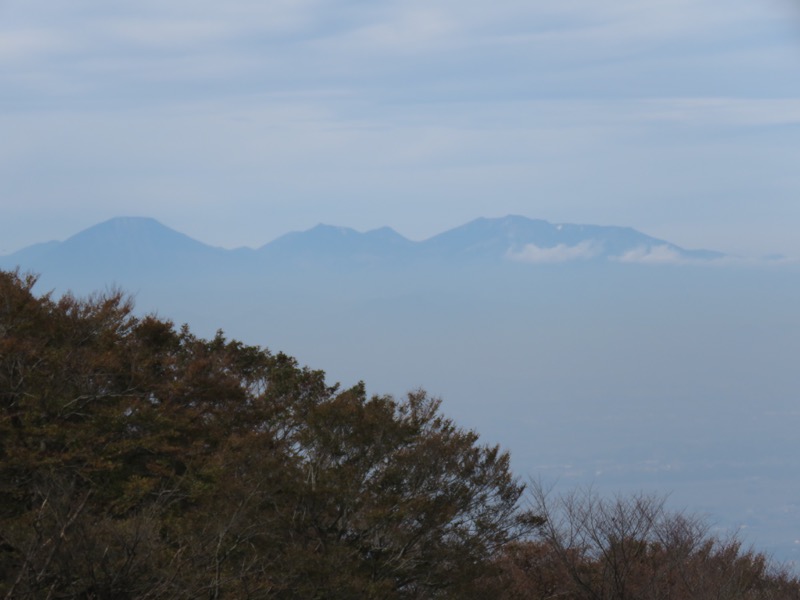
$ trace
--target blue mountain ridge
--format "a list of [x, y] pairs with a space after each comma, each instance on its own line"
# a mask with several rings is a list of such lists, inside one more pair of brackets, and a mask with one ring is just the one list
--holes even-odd
[[389, 227], [384, 227], [362, 233], [350, 228], [320, 224], [306, 231], [288, 233], [259, 248], [258, 252], [261, 257], [272, 262], [299, 261], [313, 262], [322, 261], [353, 261], [359, 263], [369, 263], [407, 255], [414, 251], [415, 244]]
[[553, 224], [546, 221], [514, 215], [494, 219], [480, 218], [421, 242], [428, 253], [442, 256], [484, 258], [503, 258], [527, 262], [564, 262], [590, 259], [640, 261], [649, 262], [688, 260], [708, 260], [725, 257], [723, 253], [705, 250], [687, 250], [669, 242], [648, 236], [628, 227], [566, 224]]
[[121, 269], [142, 272], [171, 270], [199, 265], [224, 267], [254, 261], [263, 266], [299, 261], [304, 265], [338, 263], [380, 264], [384, 262], [429, 260], [467, 262], [474, 261], [535, 263], [586, 261], [659, 262], [706, 261], [724, 257], [722, 253], [705, 250], [689, 250], [626, 227], [566, 224], [553, 224], [542, 220], [511, 215], [501, 218], [480, 218], [422, 241], [411, 241], [387, 226], [362, 233], [353, 229], [320, 224], [306, 231], [288, 233], [256, 249], [243, 248], [228, 250], [207, 245], [163, 225], [154, 219], [142, 217], [122, 217], [111, 219], [82, 231], [61, 242], [37, 244], [0, 258], [0, 266], [11, 268], [15, 266], [40, 271], [76, 268], [112, 273]]
[[172, 264], [211, 259], [222, 256], [229, 251], [211, 247], [163, 225], [154, 219], [143, 217], [118, 217], [93, 226], [74, 235], [62, 242], [49, 242], [28, 247], [0, 259], [4, 265], [15, 261], [22, 266], [35, 268], [43, 267], [56, 268], [81, 265], [90, 268], [103, 270], [107, 269], [156, 268], [166, 259]]

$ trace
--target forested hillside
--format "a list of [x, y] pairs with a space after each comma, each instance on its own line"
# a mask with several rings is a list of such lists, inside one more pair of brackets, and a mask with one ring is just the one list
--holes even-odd
[[0, 270], [0, 596], [7, 598], [423, 598], [798, 598], [800, 583], [760, 554], [714, 536], [696, 519], [667, 513], [657, 500], [645, 496], [606, 502], [588, 493], [553, 500], [535, 485], [531, 494], [509, 468], [509, 455], [496, 446], [481, 445], [477, 433], [460, 428], [439, 411], [439, 402], [419, 389], [402, 398], [367, 396], [363, 383], [346, 390], [326, 382], [323, 372], [299, 366], [293, 358], [225, 338], [221, 332], [208, 341], [157, 316], [136, 316], [122, 291], [82, 298], [33, 294], [36, 277]]

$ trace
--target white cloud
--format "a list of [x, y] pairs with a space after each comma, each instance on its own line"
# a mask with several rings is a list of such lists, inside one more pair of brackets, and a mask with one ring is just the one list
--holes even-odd
[[800, 259], [781, 255], [761, 257], [747, 257], [732, 255], [725, 255], [713, 258], [690, 258], [682, 256], [678, 250], [668, 245], [649, 247], [642, 246], [627, 252], [620, 256], [612, 258], [613, 260], [624, 263], [657, 264], [667, 265], [672, 264], [690, 264], [720, 267], [782, 267], [800, 264]]
[[455, 28], [455, 22], [441, 11], [429, 10], [418, 10], [405, 12], [393, 19], [379, 23], [369, 25], [355, 31], [351, 37], [351, 42], [362, 49], [370, 47], [373, 51], [382, 49], [405, 54], [417, 54], [439, 45], [451, 35]]
[[43, 56], [50, 55], [63, 51], [70, 46], [70, 43], [56, 32], [44, 29], [0, 30], [0, 62], [18, 62], [38, 59]]
[[644, 100], [636, 102], [638, 118], [653, 122], [681, 123], [692, 126], [738, 126], [742, 127], [793, 124], [800, 124], [800, 102], [794, 98], [764, 98], [696, 97], [694, 98], [667, 98]]
[[680, 254], [677, 250], [667, 245], [660, 245], [658, 246], [646, 247], [644, 246], [631, 250], [616, 258], [619, 262], [632, 263], [655, 264], [677, 264], [687, 262]]
[[145, 19], [116, 19], [108, 24], [106, 30], [109, 35], [117, 40], [123, 40], [142, 47], [161, 48], [176, 47], [201, 44], [223, 40], [233, 34], [233, 29], [223, 23], [207, 20], [159, 20], [153, 21]]
[[511, 260], [530, 263], [556, 263], [580, 260], [585, 260], [593, 258], [600, 254], [602, 248], [590, 241], [586, 241], [573, 246], [568, 246], [564, 244], [559, 244], [552, 247], [540, 247], [533, 244], [528, 244], [518, 251], [509, 250], [506, 256]]

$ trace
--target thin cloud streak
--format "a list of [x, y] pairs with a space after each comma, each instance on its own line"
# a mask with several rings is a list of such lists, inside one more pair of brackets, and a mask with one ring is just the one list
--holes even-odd
[[561, 244], [551, 247], [540, 247], [533, 244], [527, 244], [521, 249], [517, 251], [509, 251], [506, 256], [512, 261], [536, 264], [543, 263], [559, 263], [580, 260], [587, 260], [598, 256], [602, 250], [590, 241], [585, 241], [573, 246]]

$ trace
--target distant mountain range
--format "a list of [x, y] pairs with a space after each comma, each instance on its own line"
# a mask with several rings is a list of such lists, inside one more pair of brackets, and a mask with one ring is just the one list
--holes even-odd
[[243, 248], [228, 250], [207, 245], [169, 228], [152, 218], [130, 217], [115, 218], [82, 231], [64, 241], [37, 244], [0, 258], [0, 268], [20, 267], [42, 273], [89, 272], [95, 275], [148, 274], [205, 271], [219, 269], [262, 269], [303, 266], [378, 266], [404, 264], [470, 264], [514, 263], [529, 264], [582, 262], [661, 263], [705, 262], [725, 258], [723, 253], [706, 250], [689, 250], [626, 227], [560, 224], [517, 216], [492, 219], [480, 218], [420, 242], [411, 241], [387, 227], [361, 233], [351, 228], [320, 225], [306, 231], [289, 233], [257, 249]]

